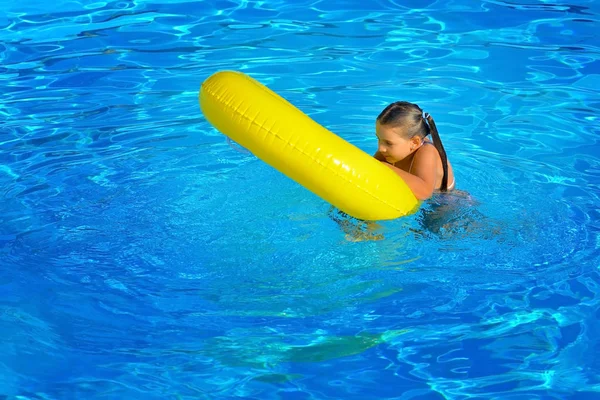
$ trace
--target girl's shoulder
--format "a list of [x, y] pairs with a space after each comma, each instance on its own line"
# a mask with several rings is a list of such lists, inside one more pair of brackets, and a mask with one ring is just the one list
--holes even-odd
[[414, 157], [416, 158], [425, 159], [429, 159], [433, 156], [439, 156], [438, 151], [432, 141], [423, 141], [423, 144], [419, 147], [415, 153]]
[[425, 169], [431, 169], [431, 165], [436, 165], [440, 157], [438, 152], [433, 143], [429, 142], [424, 142], [415, 152], [412, 158], [410, 165], [409, 172], [414, 173], [415, 169], [417, 171]]

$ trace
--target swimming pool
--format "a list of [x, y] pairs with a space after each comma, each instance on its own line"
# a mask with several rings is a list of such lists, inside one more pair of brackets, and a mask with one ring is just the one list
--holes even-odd
[[[567, 3], [446, 0], [436, 2], [242, 1], [29, 2], [9, 0], [0, 19], [0, 336], [0, 397], [33, 399], [130, 398], [157, 399], [217, 398], [356, 399], [591, 399], [600, 397], [599, 183], [600, 51], [597, 32], [600, 4], [590, 1]], [[375, 152], [374, 119], [388, 102], [413, 100], [434, 116], [457, 176], [457, 188], [470, 193], [470, 199], [436, 198], [411, 217], [380, 223], [369, 240], [356, 241], [330, 218], [329, 205], [234, 145], [209, 126], [199, 111], [197, 96], [200, 82], [220, 69], [242, 70], [269, 86], [325, 126], [368, 152]]]

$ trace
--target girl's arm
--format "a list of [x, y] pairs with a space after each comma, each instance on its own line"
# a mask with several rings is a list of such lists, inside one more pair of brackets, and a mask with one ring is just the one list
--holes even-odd
[[425, 200], [431, 197], [435, 188], [435, 184], [437, 173], [437, 150], [432, 146], [424, 146], [415, 154], [413, 164], [412, 173], [409, 173], [385, 162], [383, 163], [387, 166], [404, 180], [418, 200]]

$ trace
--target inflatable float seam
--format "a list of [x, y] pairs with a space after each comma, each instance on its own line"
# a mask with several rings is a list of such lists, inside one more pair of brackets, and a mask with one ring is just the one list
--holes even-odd
[[[240, 113], [239, 110], [243, 102], [236, 106], [231, 106], [235, 99], [233, 96], [228, 100], [223, 99], [226, 96], [222, 96], [217, 93], [219, 90], [213, 91], [205, 87], [205, 89], [209, 95], [215, 98], [221, 103], [238, 115], [239, 118], [247, 120], [252, 125], [256, 126], [265, 133], [264, 140], [265, 140], [269, 137], [278, 139], [286, 145], [304, 155], [320, 166], [332, 172], [347, 184], [353, 184], [367, 194], [378, 201], [397, 211], [401, 211], [401, 210], [383, 199], [375, 195], [357, 182], [354, 182], [347, 178], [345, 174], [341, 174], [329, 165], [322, 163], [311, 155], [302, 150], [295, 145], [287, 141], [272, 130], [276, 123], [276, 120], [270, 129], [265, 129], [263, 124], [258, 123], [256, 119], [260, 113], [252, 118], [245, 115], [245, 113]], [[268, 92], [263, 88], [257, 85], [261, 90]], [[334, 161], [329, 157], [330, 165]], [[287, 99], [285, 103], [290, 104]], [[254, 82], [250, 81], [254, 85], [256, 85]], [[246, 112], [251, 107], [249, 106]]]

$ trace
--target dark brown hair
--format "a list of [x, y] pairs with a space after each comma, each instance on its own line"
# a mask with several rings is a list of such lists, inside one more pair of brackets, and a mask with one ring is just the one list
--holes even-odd
[[434, 121], [432, 116], [425, 112], [416, 104], [403, 101], [399, 101], [390, 104], [377, 116], [377, 120], [381, 125], [402, 126], [407, 134], [406, 140], [417, 136], [423, 139], [431, 133], [433, 143], [439, 154], [443, 165], [443, 175], [440, 190], [447, 191], [448, 175], [448, 169], [447, 156]]

